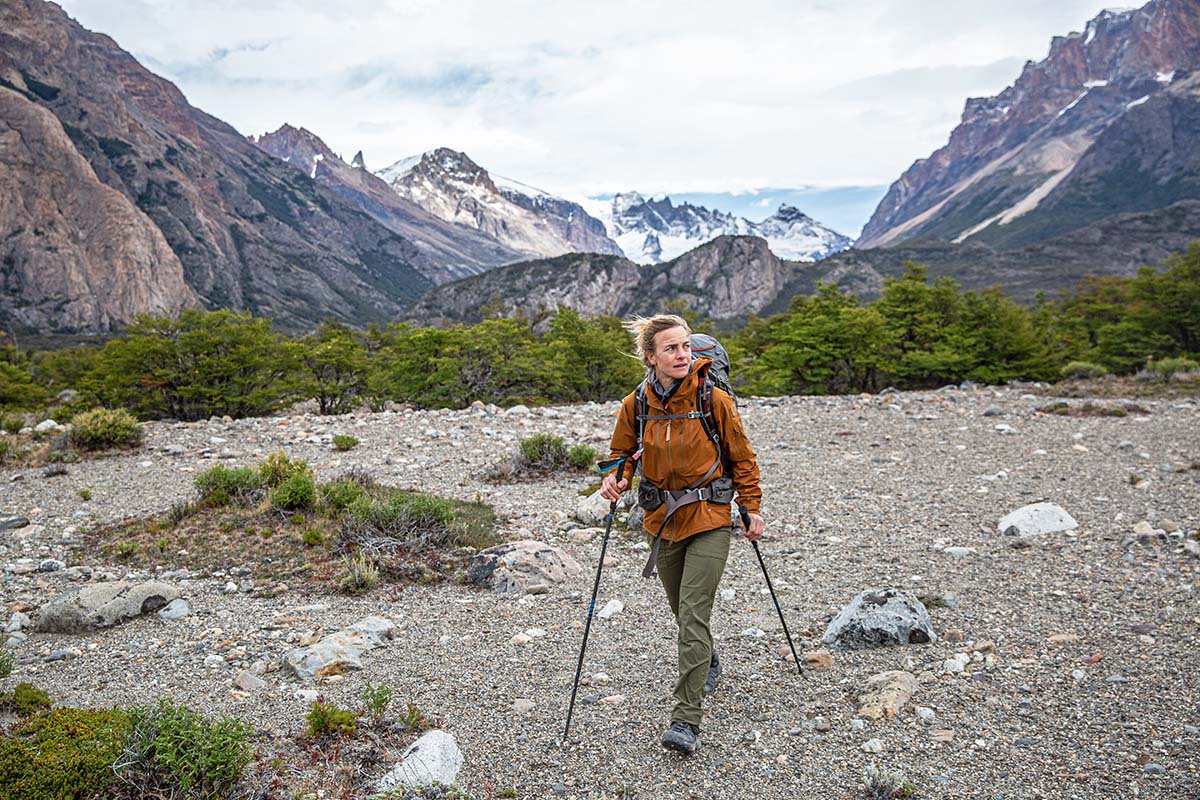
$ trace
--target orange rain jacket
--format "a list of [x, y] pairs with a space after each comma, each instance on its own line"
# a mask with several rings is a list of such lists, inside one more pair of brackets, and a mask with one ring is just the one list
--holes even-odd
[[[641, 463], [644, 478], [659, 489], [680, 490], [701, 479], [720, 456], [699, 419], [649, 420], [645, 422]], [[712, 410], [718, 433], [729, 457], [737, 502], [753, 513], [760, 513], [762, 493], [759, 484], [759, 468], [732, 397], [721, 389], [713, 388]], [[700, 501], [678, 508], [662, 533], [666, 541], [679, 541], [701, 532], [729, 526], [731, 519], [729, 506]], [[697, 409], [697, 391], [712, 363], [711, 359], [699, 358], [693, 364], [691, 370], [664, 405], [653, 389], [646, 386], [648, 414], [683, 414]], [[634, 392], [623, 399], [611, 442], [611, 457], [631, 456], [637, 449], [637, 425]], [[644, 527], [652, 534], [658, 531], [666, 514], [665, 505], [645, 514]], [[714, 478], [723, 475], [723, 465], [712, 474]]]

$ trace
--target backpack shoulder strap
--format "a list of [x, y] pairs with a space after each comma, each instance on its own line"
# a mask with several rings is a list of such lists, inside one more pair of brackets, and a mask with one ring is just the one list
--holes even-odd
[[634, 394], [634, 407], [636, 426], [636, 439], [638, 452], [641, 452], [643, 445], [643, 438], [646, 416], [648, 413], [648, 402], [646, 393], [647, 389], [645, 379], [638, 384]]
[[726, 449], [723, 445], [713, 412], [713, 394], [716, 382], [707, 374], [697, 389], [697, 408], [700, 412], [700, 421], [706, 434], [718, 451], [725, 476], [732, 477], [731, 462]]

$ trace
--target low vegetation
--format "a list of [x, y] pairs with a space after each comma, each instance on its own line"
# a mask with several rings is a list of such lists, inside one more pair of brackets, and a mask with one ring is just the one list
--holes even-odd
[[292, 589], [365, 593], [385, 582], [404, 581], [434, 582], [454, 577], [473, 551], [498, 543], [491, 506], [381, 486], [359, 469], [319, 484], [305, 462], [277, 451], [253, 467], [214, 466], [195, 476], [196, 500], [178, 503], [157, 517], [118, 522], [87, 531], [76, 556], [85, 560], [96, 547], [102, 557], [112, 557], [130, 568], [183, 567], [202, 572], [224, 572], [251, 563], [258, 593], [272, 595]]

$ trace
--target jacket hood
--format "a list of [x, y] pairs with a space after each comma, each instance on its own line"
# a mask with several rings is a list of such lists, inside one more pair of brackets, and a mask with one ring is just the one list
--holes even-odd
[[688, 373], [670, 393], [668, 401], [664, 404], [655, 391], [646, 391], [648, 405], [658, 408], [664, 409], [679, 397], [694, 398], [697, 390], [707, 375], [713, 364], [713, 359], [702, 357], [693, 361]]

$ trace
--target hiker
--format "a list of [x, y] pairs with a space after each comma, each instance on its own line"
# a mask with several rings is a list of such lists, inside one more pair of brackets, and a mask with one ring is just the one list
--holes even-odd
[[[715, 689], [722, 667], [713, 646], [710, 621], [714, 598], [728, 555], [732, 532], [730, 503], [734, 498], [750, 512], [746, 538], [755, 542], [763, 532], [758, 466], [732, 396], [706, 379], [714, 364], [710, 358], [692, 358], [690, 328], [685, 320], [676, 315], [658, 315], [648, 319], [637, 318], [625, 324], [636, 341], [636, 353], [647, 369], [645, 383], [623, 400], [611, 442], [612, 458], [631, 457], [640, 450], [642, 478], [638, 494], [652, 551], [644, 574], [650, 576], [655, 566], [677, 624], [678, 669], [670, 727], [662, 734], [662, 745], [688, 754], [700, 749], [701, 699]], [[631, 482], [608, 474], [600, 493], [612, 503]], [[705, 404], [711, 402], [711, 414], [703, 418]]]

